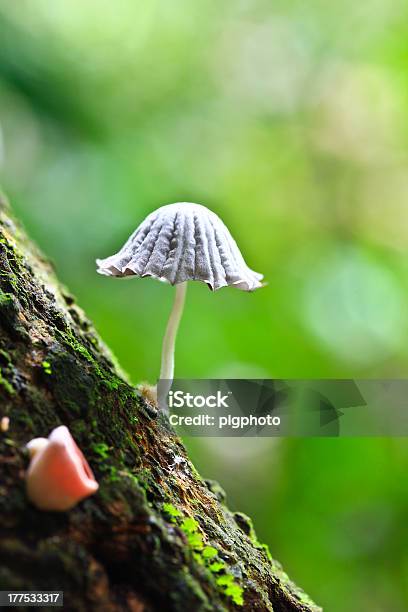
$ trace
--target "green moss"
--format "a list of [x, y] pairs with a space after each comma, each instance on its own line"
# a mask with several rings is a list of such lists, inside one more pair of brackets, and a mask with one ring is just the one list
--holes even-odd
[[71, 344], [72, 348], [77, 352], [83, 356], [89, 363], [93, 363], [94, 361], [93, 357], [91, 355], [87, 349], [77, 341], [75, 340], [71, 342]]
[[103, 376], [102, 370], [99, 369], [99, 372], [97, 372], [99, 377], [103, 377], [104, 379], [103, 381], [105, 386], [110, 390], [116, 390], [120, 387], [120, 382], [117, 380], [113, 379], [109, 380], [109, 379]]
[[[224, 594], [232, 599], [235, 604], [239, 606], [242, 606], [244, 602], [243, 597], [243, 588], [238, 584], [234, 580], [233, 575], [228, 574], [217, 579], [218, 586], [225, 586]], [[223, 577], [225, 579], [223, 583], [219, 582]]]
[[[218, 574], [221, 572], [225, 572], [217, 577], [215, 581], [216, 585], [221, 588], [222, 592], [225, 596], [230, 597], [235, 604], [240, 606], [243, 605], [243, 589], [235, 580], [232, 574], [226, 573], [226, 565], [223, 559], [218, 558], [218, 551], [215, 547], [208, 545], [204, 545], [203, 538], [199, 530], [199, 524], [194, 518], [185, 517], [180, 524], [180, 529], [186, 534], [189, 547], [193, 550], [193, 558], [197, 564], [208, 569], [211, 574]], [[167, 503], [162, 505], [165, 511], [171, 518], [172, 522], [177, 522], [182, 515], [180, 511], [171, 504]]]
[[[13, 291], [17, 294], [19, 289], [19, 284], [17, 276], [14, 273], [10, 272], [0, 272], [0, 277], [4, 278], [5, 282], [6, 282], [12, 287]], [[8, 295], [10, 294], [6, 294], [4, 295]]]
[[7, 364], [8, 365], [10, 365], [12, 362], [11, 358], [8, 352], [2, 349], [0, 349], [0, 355]]
[[43, 370], [45, 374], [50, 375], [52, 374], [52, 370], [50, 362], [46, 361], [43, 361], [41, 365], [42, 365]]
[[4, 443], [8, 446], [13, 447], [17, 447], [18, 445], [18, 443], [14, 440], [10, 438], [6, 438], [5, 440], [4, 438]]
[[[218, 574], [221, 572], [225, 572], [218, 576], [215, 581], [217, 586], [221, 588], [223, 594], [231, 599], [237, 606], [242, 606], [244, 602], [243, 597], [243, 589], [236, 581], [232, 574], [227, 573], [225, 562], [218, 557], [218, 551], [215, 547], [208, 545], [204, 545], [203, 539], [201, 534], [198, 530], [199, 526], [197, 521], [194, 518], [188, 517], [181, 522], [180, 527], [187, 537], [188, 543], [193, 550], [193, 558], [200, 566], [205, 567], [213, 574]], [[171, 514], [173, 507], [176, 512], [173, 517], [175, 521], [179, 517], [181, 513], [170, 504], [165, 504], [169, 509]]]
[[[110, 391], [115, 391], [124, 386], [122, 380], [116, 376], [109, 373], [105, 373], [96, 360], [85, 346], [79, 342], [70, 329], [64, 332], [56, 331], [65, 344], [71, 348], [74, 351], [82, 356], [88, 363], [92, 365], [95, 373], [102, 381], [104, 386]], [[135, 399], [136, 397], [133, 390], [131, 396]]]
[[3, 376], [1, 369], [0, 370], [0, 386], [2, 386], [9, 395], [14, 395], [15, 393], [15, 391], [13, 387], [9, 381]]
[[217, 573], [219, 572], [225, 568], [225, 562], [221, 560], [220, 561], [216, 561], [212, 563], [208, 566], [208, 569], [213, 573]]
[[101, 369], [99, 365], [94, 358], [90, 353], [87, 348], [80, 343], [75, 337], [70, 328], [65, 332], [58, 331], [59, 335], [68, 346], [83, 357], [88, 363], [92, 364], [95, 368], [96, 374], [102, 378], [105, 378]]
[[193, 552], [193, 557], [197, 564], [201, 565], [199, 566], [204, 566], [205, 564], [205, 563], [202, 557], [200, 552]]
[[176, 523], [177, 521], [177, 517], [181, 517], [183, 515], [182, 514], [173, 504], [169, 503], [164, 503], [162, 507], [165, 513], [169, 515], [170, 517], [171, 522]]
[[226, 574], [217, 578], [216, 582], [218, 586], [224, 587], [224, 594], [229, 597], [231, 597], [232, 601], [238, 606], [242, 606], [244, 602], [243, 599], [243, 589], [240, 585], [236, 583], [234, 577], [230, 574]]
[[7, 306], [9, 306], [13, 301], [13, 295], [5, 292], [0, 289], [0, 308]]
[[92, 451], [96, 454], [102, 459], [107, 459], [109, 456], [110, 447], [107, 444], [103, 443], [95, 443], [91, 445], [91, 447]]
[[110, 482], [117, 482], [120, 480], [120, 476], [116, 467], [112, 465], [110, 465], [108, 469], [108, 477]]
[[191, 548], [196, 551], [202, 551], [204, 547], [204, 544], [202, 536], [198, 531], [198, 524], [196, 520], [187, 516], [181, 523], [180, 527], [187, 537], [188, 542]]
[[204, 547], [203, 539], [201, 534], [199, 533], [188, 533], [187, 536], [188, 542], [192, 549], [196, 551], [201, 551]]
[[230, 574], [225, 574], [216, 579], [216, 583], [220, 586], [226, 586], [230, 584], [234, 581], [234, 577]]
[[198, 531], [198, 523], [194, 518], [188, 517], [183, 520], [183, 521], [180, 527], [185, 534], [192, 534]]
[[218, 552], [214, 547], [210, 546], [207, 546], [203, 549], [202, 554], [203, 558], [206, 559], [211, 559], [217, 556]]

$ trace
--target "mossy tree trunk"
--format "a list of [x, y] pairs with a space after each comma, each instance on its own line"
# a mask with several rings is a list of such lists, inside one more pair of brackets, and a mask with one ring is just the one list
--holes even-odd
[[[9, 416], [9, 431], [0, 432], [0, 590], [16, 589], [63, 590], [66, 610], [147, 611], [151, 610], [188, 611], [233, 610], [316, 611], [320, 609], [291, 581], [256, 538], [249, 519], [227, 509], [222, 491], [216, 484], [202, 479], [192, 465], [181, 442], [163, 414], [159, 414], [126, 380], [83, 312], [56, 279], [49, 264], [35, 248], [12, 217], [4, 197], [0, 204], [0, 417]], [[90, 463], [100, 485], [98, 493], [66, 513], [40, 512], [28, 502], [25, 494], [24, 475], [29, 460], [24, 445], [33, 437], [48, 435], [51, 429], [61, 424], [67, 425]]]

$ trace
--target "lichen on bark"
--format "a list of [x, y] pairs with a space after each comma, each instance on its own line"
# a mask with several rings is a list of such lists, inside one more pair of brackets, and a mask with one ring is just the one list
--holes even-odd
[[[66, 289], [58, 283], [51, 266], [31, 242], [12, 216], [4, 196], [0, 202], [0, 417], [9, 416], [9, 431], [0, 432], [0, 589], [64, 590], [64, 608], [68, 610], [145, 610], [195, 611], [254, 610], [316, 612], [320, 610], [301, 589], [294, 585], [265, 547], [257, 541], [252, 525], [243, 514], [230, 512], [216, 483], [201, 478], [190, 461], [183, 444], [169, 424], [166, 415], [160, 414], [129, 382], [83, 312]], [[100, 485], [99, 493], [65, 513], [40, 512], [29, 503], [25, 494], [24, 475], [29, 460], [24, 446], [32, 437], [45, 436], [60, 423], [67, 425], [89, 462]]]

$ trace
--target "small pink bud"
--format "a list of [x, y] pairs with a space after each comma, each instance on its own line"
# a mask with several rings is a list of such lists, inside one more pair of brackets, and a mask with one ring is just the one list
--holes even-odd
[[30, 500], [38, 509], [45, 510], [65, 511], [71, 508], [84, 498], [96, 492], [99, 486], [85, 458], [75, 442], [66, 426], [60, 426], [52, 431], [48, 439], [36, 438], [27, 444], [31, 456], [31, 460], [26, 476], [26, 484], [27, 494]]

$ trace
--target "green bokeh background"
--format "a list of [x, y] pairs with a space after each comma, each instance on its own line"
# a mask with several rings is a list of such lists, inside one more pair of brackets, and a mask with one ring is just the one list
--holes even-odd
[[[123, 282], [97, 276], [93, 260], [114, 253], [146, 214], [164, 203], [195, 200], [213, 209], [227, 222], [250, 267], [265, 274], [269, 286], [250, 295], [230, 288], [213, 293], [200, 283], [191, 283], [177, 347], [176, 374], [180, 377], [402, 377], [408, 374], [408, 8], [401, 0], [284, 2], [238, 0], [185, 2], [88, 0], [84, 2], [0, 1], [0, 180], [29, 231], [54, 262], [59, 276], [77, 297], [134, 382], [157, 379], [162, 337], [174, 290], [150, 279]], [[260, 539], [266, 542], [290, 575], [330, 612], [402, 612], [408, 609], [407, 490], [408, 447], [405, 439], [211, 440], [185, 440], [201, 473], [219, 480], [227, 491], [230, 505], [252, 516]]]

